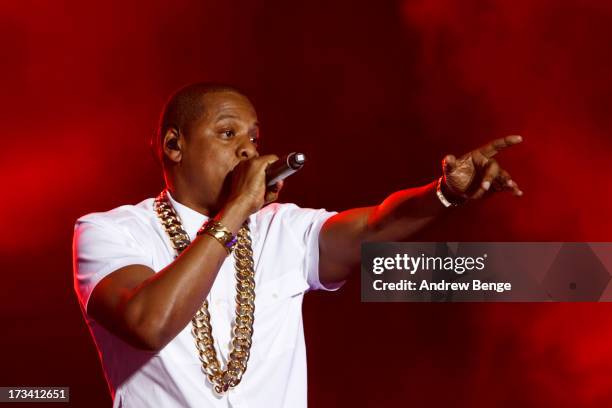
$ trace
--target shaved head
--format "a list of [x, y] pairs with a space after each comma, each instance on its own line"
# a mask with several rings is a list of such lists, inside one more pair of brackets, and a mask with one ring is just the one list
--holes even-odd
[[191, 128], [202, 116], [205, 111], [204, 98], [206, 94], [218, 92], [233, 92], [245, 96], [243, 92], [232, 86], [223, 84], [215, 83], [201, 82], [188, 85], [175, 92], [167, 101], [162, 111], [157, 131], [151, 144], [154, 153], [159, 161], [163, 164], [163, 151], [162, 144], [164, 136], [168, 130], [172, 128], [184, 134], [188, 134]]
[[204, 83], [197, 83], [180, 89], [170, 97], [162, 112], [157, 135], [154, 140], [156, 153], [161, 163], [166, 186], [172, 194], [199, 209], [202, 214], [209, 214], [219, 210], [229, 195], [233, 169], [243, 161], [258, 157], [257, 144], [259, 136], [259, 124], [255, 108], [245, 95], [232, 86]]

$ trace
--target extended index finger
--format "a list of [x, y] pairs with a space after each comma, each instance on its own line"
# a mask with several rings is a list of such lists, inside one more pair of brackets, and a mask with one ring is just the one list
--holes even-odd
[[512, 135], [494, 140], [478, 149], [485, 157], [490, 158], [494, 156], [502, 150], [506, 148], [519, 143], [522, 142], [522, 137], [518, 135]]

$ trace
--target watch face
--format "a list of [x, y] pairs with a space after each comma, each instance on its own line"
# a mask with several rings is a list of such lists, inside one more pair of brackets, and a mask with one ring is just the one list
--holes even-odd
[[214, 233], [215, 238], [216, 238], [225, 242], [226, 240], [227, 242], [227, 233], [223, 232], [224, 231], [215, 230]]

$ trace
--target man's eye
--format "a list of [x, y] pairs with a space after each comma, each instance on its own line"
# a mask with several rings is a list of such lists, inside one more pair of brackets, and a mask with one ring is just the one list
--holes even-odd
[[259, 137], [257, 136], [251, 136], [250, 139], [251, 143], [255, 144], [256, 145], [260, 144], [259, 143]]
[[235, 136], [235, 134], [233, 130], [225, 130], [223, 133], [224, 136], [228, 138], [231, 138]]

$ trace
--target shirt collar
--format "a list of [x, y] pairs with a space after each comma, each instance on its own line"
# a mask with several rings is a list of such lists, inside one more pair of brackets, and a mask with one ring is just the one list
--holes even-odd
[[180, 203], [174, 199], [169, 191], [167, 191], [167, 195], [173, 207], [178, 215], [185, 230], [189, 236], [192, 241], [194, 240], [197, 232], [205, 221], [210, 218]]

